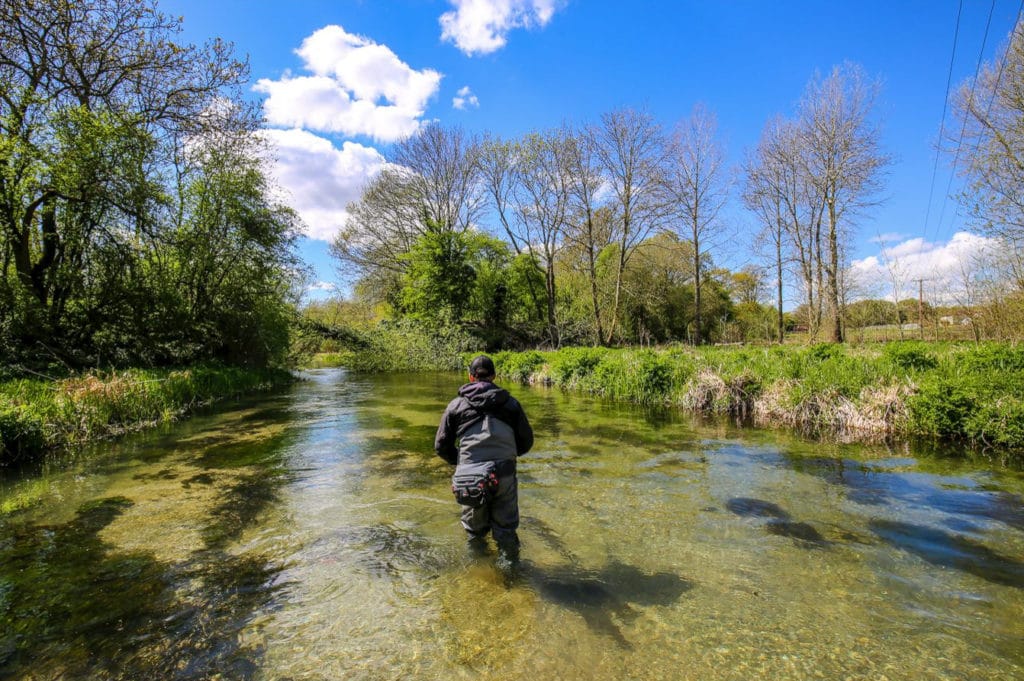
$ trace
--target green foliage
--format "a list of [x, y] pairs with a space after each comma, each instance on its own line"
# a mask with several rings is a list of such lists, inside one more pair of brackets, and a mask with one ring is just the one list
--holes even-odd
[[594, 369], [593, 380], [598, 392], [611, 398], [644, 403], [659, 403], [666, 402], [673, 386], [673, 370], [669, 362], [659, 353], [647, 350], [615, 352], [604, 356]]
[[1024, 351], [1017, 346], [991, 343], [971, 346], [965, 349], [954, 347], [939, 364], [936, 370], [922, 378], [918, 392], [910, 400], [911, 413], [915, 427], [918, 431], [946, 438], [961, 439], [977, 444], [1013, 448], [1024, 448], [1024, 406], [1020, 386], [1024, 385]]
[[0, 27], [6, 67], [0, 75], [4, 104], [0, 108], [0, 232], [0, 347], [8, 364], [36, 369], [178, 365], [214, 361], [257, 367], [283, 364], [287, 356], [295, 286], [301, 269], [292, 247], [298, 221], [293, 212], [277, 204], [263, 171], [265, 155], [257, 134], [259, 123], [252, 109], [232, 97], [233, 88], [243, 81], [245, 69], [221, 42], [202, 48], [175, 43], [180, 21], [159, 13], [153, 1], [97, 0], [87, 3], [20, 3]]
[[46, 444], [42, 419], [29, 405], [11, 403], [7, 398], [0, 398], [0, 448], [0, 461], [4, 462], [23, 459], [36, 455], [43, 450]]
[[835, 344], [735, 348], [674, 346], [658, 351], [576, 347], [545, 353], [501, 353], [496, 357], [502, 377], [517, 380], [547, 380], [556, 385], [581, 390], [619, 400], [648, 403], [671, 402], [706, 414], [760, 415], [759, 422], [768, 425], [789, 425], [819, 432], [852, 431], [899, 434], [917, 433], [1010, 449], [1024, 449], [1024, 405], [1019, 386], [1024, 385], [1024, 359], [1018, 347], [1001, 344], [964, 346], [895, 342], [877, 349], [851, 347]]
[[883, 353], [893, 364], [901, 369], [919, 371], [933, 369], [938, 366], [938, 361], [934, 354], [928, 350], [928, 346], [920, 342], [902, 342], [898, 343], [892, 343], [885, 346]]
[[347, 354], [345, 366], [357, 371], [375, 372], [386, 371], [401, 371], [408, 372], [457, 370], [463, 367], [462, 355], [476, 345], [474, 339], [452, 321], [434, 326], [406, 318], [381, 322], [365, 335], [367, 346], [359, 348], [354, 348]]
[[531, 376], [541, 368], [545, 362], [544, 356], [536, 351], [513, 352], [503, 351], [494, 354], [493, 358], [497, 374], [504, 379], [522, 382], [528, 382]]
[[476, 272], [472, 265], [473, 245], [467, 235], [433, 226], [415, 242], [409, 251], [400, 257], [406, 266], [401, 293], [403, 308], [413, 318], [423, 322], [438, 323], [441, 316], [446, 316], [458, 322], [463, 319], [472, 294], [472, 287], [476, 278]]
[[608, 353], [608, 349], [597, 347], [573, 347], [562, 349], [553, 355], [551, 363], [551, 378], [560, 385], [572, 386], [588, 378]]

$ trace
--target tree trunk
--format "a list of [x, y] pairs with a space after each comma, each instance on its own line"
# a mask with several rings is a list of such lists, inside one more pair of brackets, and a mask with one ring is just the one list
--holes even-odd
[[776, 243], [777, 269], [777, 303], [778, 343], [784, 344], [784, 324], [783, 301], [783, 271], [781, 227], [777, 235]]

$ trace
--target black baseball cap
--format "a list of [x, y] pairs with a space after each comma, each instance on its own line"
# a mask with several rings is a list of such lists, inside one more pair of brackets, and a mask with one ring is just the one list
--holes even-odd
[[486, 379], [493, 378], [496, 372], [493, 361], [487, 355], [481, 355], [474, 358], [471, 363], [469, 369], [469, 373], [474, 377], [480, 379]]

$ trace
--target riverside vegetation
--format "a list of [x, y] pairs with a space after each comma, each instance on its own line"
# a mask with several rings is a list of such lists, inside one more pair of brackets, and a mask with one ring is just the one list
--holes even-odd
[[75, 445], [153, 424], [172, 420], [196, 408], [221, 398], [273, 387], [291, 380], [291, 374], [282, 370], [266, 369], [260, 370], [218, 366], [202, 366], [179, 370], [139, 369], [105, 372], [93, 371], [60, 380], [20, 379], [0, 383], [0, 465], [28, 460], [50, 449]]
[[[906, 341], [858, 346], [834, 344], [725, 347], [671, 345], [656, 349], [585, 347], [568, 347], [553, 351], [502, 351], [492, 354], [501, 380], [541, 383], [622, 401], [673, 406], [699, 415], [736, 417], [758, 426], [785, 426], [818, 436], [837, 437], [851, 441], [895, 437], [924, 436], [1008, 454], [1019, 461], [1024, 445], [1024, 348], [1010, 343], [934, 343]], [[409, 325], [396, 324], [370, 335], [363, 349], [317, 355], [320, 365], [343, 365], [361, 371], [463, 370], [469, 361], [472, 338], [452, 331], [444, 338], [430, 337]]]
[[868, 439], [879, 436], [927, 435], [977, 446], [1022, 451], [1024, 446], [1024, 349], [1007, 344], [935, 345], [913, 342], [870, 347], [852, 347], [828, 344], [799, 347], [698, 348], [674, 347], [661, 350], [608, 350], [600, 348], [568, 348], [554, 352], [499, 353], [494, 357], [500, 374], [509, 379], [532, 382], [540, 381], [621, 400], [672, 405], [704, 415], [731, 415], [751, 420], [756, 425], [787, 426], [822, 435], [835, 435], [851, 439]]

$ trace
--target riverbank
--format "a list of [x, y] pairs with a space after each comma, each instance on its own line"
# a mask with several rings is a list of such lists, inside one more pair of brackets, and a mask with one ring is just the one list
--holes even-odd
[[257, 370], [215, 366], [201, 366], [175, 370], [152, 370], [94, 371], [60, 380], [36, 379], [18, 379], [0, 383], [0, 466], [30, 460], [49, 450], [72, 446], [177, 419], [198, 407], [223, 399], [280, 386], [293, 380], [289, 372], [281, 370]]
[[792, 427], [808, 433], [853, 441], [892, 436], [929, 436], [982, 448], [995, 448], [1019, 457], [1024, 451], [1024, 347], [995, 343], [973, 344], [898, 342], [875, 346], [845, 346], [826, 344], [811, 346], [729, 347], [641, 349], [567, 348], [556, 351], [501, 352], [494, 355], [500, 379], [530, 383], [543, 383], [624, 401], [671, 405], [701, 415], [732, 415], [763, 427]]

